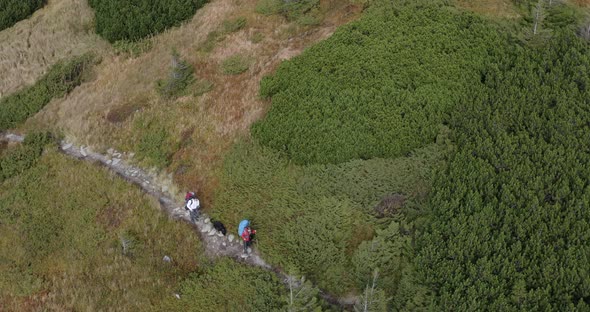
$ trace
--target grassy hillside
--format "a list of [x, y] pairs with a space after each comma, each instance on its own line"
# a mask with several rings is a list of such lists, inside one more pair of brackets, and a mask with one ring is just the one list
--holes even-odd
[[83, 54], [91, 51], [95, 54], [101, 56], [109, 49], [108, 43], [95, 34], [92, 26], [94, 15], [92, 9], [88, 6], [87, 1], [69, 0], [54, 0], [40, 9], [32, 16], [7, 29], [0, 31], [0, 54], [3, 60], [0, 64], [0, 96], [6, 96], [13, 92], [33, 84], [43, 76], [56, 62]]
[[[55, 310], [106, 310], [115, 307], [122, 309], [145, 309], [172, 295], [180, 280], [190, 272], [195, 271], [202, 260], [200, 241], [187, 225], [170, 220], [159, 211], [157, 202], [142, 195], [140, 191], [113, 175], [91, 164], [68, 159], [58, 153], [51, 147], [31, 168], [1, 183], [0, 196], [0, 305], [9, 310], [18, 311], [43, 307]], [[172, 263], [162, 262], [163, 255], [172, 257]], [[10, 148], [2, 157], [10, 156]], [[123, 251], [122, 242], [129, 246]]]
[[259, 268], [252, 268], [237, 263], [229, 259], [220, 259], [216, 264], [206, 267], [201, 274], [192, 274], [182, 281], [180, 287], [180, 300], [176, 298], [169, 298], [157, 308], [161, 311], [253, 311], [278, 311], [284, 309], [287, 296], [284, 286], [273, 273]]
[[64, 60], [57, 63], [51, 67], [47, 74], [33, 85], [0, 99], [0, 131], [14, 128], [25, 121], [31, 116], [38, 112], [54, 98], [59, 98], [66, 95], [82, 83], [89, 75], [91, 69], [95, 62], [95, 56], [91, 54], [86, 54], [69, 60]]

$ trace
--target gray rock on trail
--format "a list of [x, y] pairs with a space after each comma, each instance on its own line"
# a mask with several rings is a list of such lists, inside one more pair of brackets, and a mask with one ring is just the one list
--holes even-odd
[[112, 162], [112, 160], [108, 159], [106, 162], [107, 165], [110, 165]]
[[228, 241], [231, 243], [232, 243], [235, 237], [233, 234], [231, 234], [227, 236]]
[[87, 157], [88, 155], [85, 149], [84, 150], [84, 146], [81, 146], [80, 149], [80, 153], [83, 157]]
[[113, 148], [109, 148], [107, 151], [108, 154], [111, 155], [114, 153], [114, 149]]
[[216, 235], [217, 232], [213, 227], [208, 233], [209, 236], [213, 236]]
[[113, 158], [112, 163], [114, 165], [120, 164], [118, 163], [122, 160], [118, 158]]
[[70, 149], [73, 145], [72, 143], [68, 143], [64, 144], [61, 148], [63, 149], [61, 150], [66, 150]]
[[167, 263], [171, 262], [171, 258], [169, 256], [165, 255], [163, 258], [164, 263], [165, 262], [169, 262]]
[[206, 218], [204, 221], [205, 224], [209, 224], [210, 222], [210, 218]]
[[205, 224], [201, 229], [201, 232], [205, 233], [206, 232], [210, 232], [212, 228], [213, 227], [209, 224]]
[[217, 236], [222, 237], [224, 236], [223, 233], [219, 232], [217, 232]]

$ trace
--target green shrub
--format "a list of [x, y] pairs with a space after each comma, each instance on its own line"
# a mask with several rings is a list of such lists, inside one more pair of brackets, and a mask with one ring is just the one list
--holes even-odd
[[206, 80], [199, 80], [195, 85], [194, 91], [193, 94], [195, 96], [200, 96], [212, 90], [214, 86], [213, 82]]
[[237, 31], [241, 29], [246, 26], [247, 21], [245, 17], [237, 17], [237, 18], [226, 20], [223, 23], [221, 29], [214, 30], [208, 33], [207, 37], [203, 45], [199, 47], [199, 50], [206, 52], [211, 52], [217, 43], [221, 41], [229, 34]]
[[590, 152], [590, 108], [587, 103], [590, 96], [590, 50], [588, 44], [569, 32], [559, 33], [549, 44], [541, 47], [515, 47], [499, 57], [496, 63], [486, 69], [457, 107], [451, 125], [455, 130], [456, 152], [450, 157], [448, 167], [438, 174], [431, 199], [431, 215], [417, 242], [418, 253], [414, 263], [419, 276], [436, 296], [434, 310], [489, 310], [493, 311], [536, 310], [587, 310], [590, 296], [590, 271], [588, 265], [590, 230], [590, 187]]
[[258, 0], [256, 4], [255, 11], [258, 13], [265, 15], [270, 15], [279, 13], [281, 10], [281, 1], [279, 0]]
[[284, 287], [279, 279], [272, 273], [256, 267], [249, 267], [226, 258], [219, 258], [214, 265], [206, 267], [202, 273], [192, 274], [180, 284], [180, 300], [171, 296], [158, 310], [165, 311], [279, 311], [283, 308], [283, 297], [286, 296]]
[[74, 58], [68, 61], [62, 61], [52, 66], [48, 73], [33, 85], [1, 99], [0, 100], [0, 131], [12, 128], [23, 122], [31, 116], [41, 110], [51, 99], [61, 97], [68, 93], [85, 80], [88, 70], [94, 63], [95, 57], [90, 54], [85, 54]]
[[193, 69], [192, 65], [181, 59], [177, 52], [172, 52], [172, 58], [171, 71], [167, 80], [158, 80], [156, 83], [156, 89], [160, 95], [168, 99], [177, 97], [183, 95], [187, 86], [194, 82]]
[[225, 33], [232, 33], [237, 31], [240, 30], [246, 26], [247, 21], [245, 17], [237, 17], [237, 18], [226, 20], [223, 23], [223, 28]]
[[0, 31], [1, 31], [14, 25], [19, 21], [27, 18], [37, 10], [44, 6], [48, 2], [45, 0], [2, 0], [0, 3]]
[[199, 50], [206, 52], [211, 52], [217, 43], [224, 39], [225, 38], [225, 34], [221, 31], [217, 30], [214, 30], [209, 33], [208, 34], [206, 39], [202, 46], [199, 47]]
[[264, 39], [264, 34], [260, 32], [255, 32], [250, 39], [251, 42], [256, 44], [262, 42]]
[[95, 9], [96, 32], [111, 42], [115, 42], [121, 40], [135, 41], [161, 32], [170, 27], [179, 25], [182, 22], [192, 17], [197, 10], [207, 2], [204, 0], [141, 0], [131, 1], [127, 0], [123, 1], [115, 0], [90, 0], [88, 4]]
[[283, 15], [285, 17], [290, 21], [297, 20], [307, 16], [310, 17], [307, 14], [315, 10], [319, 9], [320, 0], [300, 0], [294, 1], [272, 0], [259, 0], [256, 5], [256, 12], [266, 15], [279, 14]]
[[23, 144], [8, 150], [7, 152], [2, 154], [0, 158], [0, 183], [6, 179], [16, 176], [33, 166], [41, 155], [46, 145], [52, 141], [50, 133], [38, 132], [27, 134]]
[[145, 39], [137, 41], [120, 40], [113, 43], [113, 47], [118, 54], [127, 54], [133, 57], [136, 57], [151, 50], [152, 46], [152, 41], [148, 39]]
[[248, 70], [250, 65], [250, 60], [246, 57], [242, 55], [233, 55], [224, 60], [221, 65], [221, 70], [224, 74], [229, 75], [235, 75], [240, 74]]
[[144, 159], [147, 165], [163, 168], [169, 165], [171, 160], [171, 157], [176, 147], [170, 136], [168, 129], [162, 124], [156, 120], [142, 118], [138, 118], [135, 123], [134, 126], [139, 134], [139, 136], [136, 141], [135, 148], [138, 157]]
[[371, 11], [360, 20], [339, 28], [332, 37], [306, 50], [302, 55], [282, 63], [274, 75], [264, 78], [261, 83], [261, 96], [272, 97], [272, 105], [266, 117], [252, 126], [252, 135], [263, 144], [281, 151], [298, 164], [343, 162], [351, 159], [399, 156], [433, 141], [439, 128], [470, 83], [479, 79], [479, 69], [484, 67], [492, 50], [503, 42], [491, 26], [475, 16], [440, 5], [421, 2], [417, 4]]

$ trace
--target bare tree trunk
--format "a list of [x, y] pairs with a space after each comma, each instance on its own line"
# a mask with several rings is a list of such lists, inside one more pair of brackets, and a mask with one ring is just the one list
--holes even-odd
[[362, 297], [362, 302], [360, 308], [360, 309], [355, 307], [355, 312], [369, 312], [371, 307], [375, 302], [375, 294], [376, 284], [378, 276], [378, 272], [379, 271], [375, 270], [373, 276], [373, 280], [370, 288], [368, 283], [367, 285], [364, 294]]
[[533, 35], [536, 35], [538, 31], [539, 25], [541, 21], [543, 14], [542, 9], [543, 11], [543, 6], [542, 1], [544, 0], [539, 0], [535, 8], [535, 13], [534, 11], [535, 18], [533, 19], [535, 19], [533, 31]]

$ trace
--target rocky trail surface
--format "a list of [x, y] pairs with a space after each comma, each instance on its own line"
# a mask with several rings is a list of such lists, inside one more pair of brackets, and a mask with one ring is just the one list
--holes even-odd
[[[274, 272], [278, 277], [286, 283], [297, 279], [266, 263], [255, 249], [245, 257], [240, 237], [231, 233], [224, 235], [214, 229], [209, 217], [205, 214], [201, 215], [199, 221], [192, 223], [189, 214], [183, 207], [183, 203], [170, 194], [168, 187], [159, 182], [156, 172], [149, 172], [130, 163], [134, 153], [123, 153], [110, 149], [104, 154], [93, 152], [89, 146], [79, 146], [64, 140], [59, 143], [59, 149], [64, 154], [80, 160], [89, 161], [103, 166], [114, 172], [129, 182], [138, 186], [146, 193], [159, 200], [161, 209], [171, 217], [175, 219], [184, 221], [193, 224], [203, 243], [207, 256], [213, 258], [221, 256], [231, 257], [237, 261], [248, 265], [260, 267], [266, 270]], [[321, 297], [330, 303], [349, 310], [356, 303], [357, 298], [353, 296], [340, 298], [320, 290]], [[24, 141], [24, 136], [9, 133], [0, 136], [0, 138], [10, 142], [20, 143]]]

